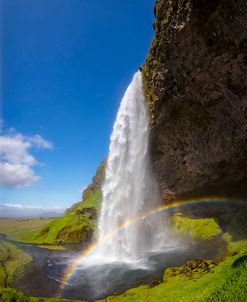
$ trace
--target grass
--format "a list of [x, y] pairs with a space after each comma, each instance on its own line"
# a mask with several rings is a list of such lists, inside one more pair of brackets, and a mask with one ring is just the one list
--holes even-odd
[[[22, 292], [21, 291], [10, 288], [0, 288], [0, 302], [71, 302], [71, 300], [67, 300], [54, 298], [38, 298], [30, 297], [26, 295]], [[73, 300], [73, 302], [80, 302], [77, 300]]]
[[32, 257], [28, 254], [19, 249], [14, 245], [6, 242], [0, 241], [0, 287], [5, 287], [10, 286], [12, 282], [23, 274], [25, 270], [25, 266], [30, 262], [32, 261]]
[[48, 244], [52, 244], [75, 243], [85, 241], [87, 240], [88, 232], [95, 227], [95, 222], [91, 221], [85, 216], [83, 216], [71, 213], [71, 214], [66, 215], [56, 219], [48, 225], [41, 229], [38, 233], [34, 233], [32, 241], [35, 243]]
[[36, 231], [32, 236], [32, 240], [34, 243], [49, 244], [58, 244], [75, 243], [89, 241], [95, 234], [96, 224], [96, 220], [93, 214], [97, 213], [100, 205], [101, 196], [101, 192], [95, 192], [90, 194], [88, 198], [83, 202], [78, 203], [71, 207], [66, 213], [66, 214], [52, 221], [47, 225], [42, 228], [38, 233]]
[[[40, 218], [34, 219], [0, 219], [0, 233], [5, 234], [10, 239], [21, 242], [42, 245], [46, 248], [54, 249], [49, 245], [57, 246], [53, 248], [56, 249], [59, 244], [78, 243], [90, 240], [94, 235], [95, 237], [96, 222], [94, 215], [96, 215], [100, 205], [101, 196], [100, 192], [90, 193], [88, 198], [84, 202], [80, 202], [74, 205], [61, 217], [50, 219], [44, 219]], [[61, 250], [61, 247], [57, 248]]]
[[17, 241], [24, 241], [23, 239], [27, 238], [27, 242], [29, 242], [29, 235], [31, 235], [50, 223], [55, 218], [42, 218], [24, 219], [4, 218], [0, 218], [0, 232], [1, 234], [5, 234], [8, 238]]
[[51, 250], [65, 250], [66, 248], [64, 246], [54, 245], [39, 245], [38, 247]]
[[214, 218], [195, 219], [187, 217], [180, 215], [176, 215], [172, 217], [172, 226], [174, 231], [178, 234], [182, 235], [186, 235], [193, 238], [201, 240], [208, 240], [213, 238], [221, 233], [221, 230], [219, 226], [216, 222]]
[[79, 202], [75, 204], [69, 209], [68, 208], [67, 214], [72, 213], [76, 213], [79, 211], [84, 210], [82, 209], [94, 208], [97, 210], [99, 210], [100, 206], [101, 196], [101, 192], [97, 191], [99, 192], [94, 192], [90, 194], [86, 200], [82, 202]]

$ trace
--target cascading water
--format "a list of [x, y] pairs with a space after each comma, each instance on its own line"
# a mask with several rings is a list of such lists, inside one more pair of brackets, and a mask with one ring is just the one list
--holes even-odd
[[[160, 203], [160, 197], [157, 184], [151, 172], [149, 160], [148, 147], [149, 123], [149, 117], [145, 102], [142, 83], [142, 77], [141, 72], [136, 72], [121, 102], [120, 106], [113, 129], [110, 142], [109, 154], [106, 169], [106, 175], [102, 190], [103, 192], [103, 199], [101, 213], [98, 228], [98, 246], [96, 250], [97, 257], [114, 261], [135, 262], [140, 259], [147, 253], [159, 248], [167, 243], [167, 236], [164, 216], [157, 214], [145, 219], [138, 220], [139, 217], [149, 210], [157, 207]], [[135, 221], [127, 227], [120, 228], [129, 221]]]

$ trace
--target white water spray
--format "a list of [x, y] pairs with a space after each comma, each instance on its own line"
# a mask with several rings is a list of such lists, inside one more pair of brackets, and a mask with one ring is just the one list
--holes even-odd
[[[141, 72], [137, 72], [134, 76], [122, 100], [119, 108], [111, 137], [105, 180], [102, 188], [103, 194], [103, 199], [101, 213], [98, 228], [99, 243], [96, 251], [97, 257], [113, 261], [134, 262], [142, 258], [145, 254], [162, 247], [167, 243], [167, 236], [164, 216], [157, 214], [142, 220], [136, 222], [110, 236], [109, 235], [122, 224], [127, 221], [132, 220], [143, 214], [149, 210], [157, 207], [160, 203], [160, 197], [158, 187], [151, 172], [149, 160], [148, 147], [149, 125], [149, 117], [145, 102], [142, 84], [142, 77]], [[109, 239], [105, 240], [108, 235]]]

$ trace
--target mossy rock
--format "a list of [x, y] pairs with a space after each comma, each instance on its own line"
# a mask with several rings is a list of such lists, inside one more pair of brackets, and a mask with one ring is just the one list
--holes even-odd
[[58, 232], [55, 242], [60, 244], [65, 243], [71, 243], [86, 242], [91, 240], [92, 238], [93, 233], [93, 229], [90, 227], [86, 225], [82, 225], [78, 224], [80, 225], [74, 225], [66, 226]]
[[199, 259], [195, 260], [191, 260], [186, 262], [186, 264], [181, 267], [170, 268], [165, 271], [164, 276], [163, 278], [164, 282], [169, 282], [170, 279], [177, 276], [182, 279], [197, 279], [210, 272], [213, 272], [215, 267], [217, 265], [215, 261], [211, 260], [208, 260]]

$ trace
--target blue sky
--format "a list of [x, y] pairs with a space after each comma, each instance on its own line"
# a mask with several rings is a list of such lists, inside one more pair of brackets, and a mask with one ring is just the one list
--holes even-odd
[[[1, 17], [2, 68], [1, 118], [3, 122], [1, 127], [2, 145], [7, 146], [5, 150], [0, 151], [0, 164], [4, 165], [8, 159], [8, 169], [12, 169], [11, 163], [22, 169], [31, 179], [22, 178], [21, 182], [11, 179], [8, 183], [6, 174], [2, 173], [1, 202], [28, 205], [59, 206], [66, 207], [79, 200], [81, 195], [80, 190], [89, 183], [99, 163], [107, 154], [110, 134], [120, 100], [134, 73], [144, 61], [153, 35], [153, 0], [20, 0], [1, 0]], [[7, 150], [11, 149], [14, 154], [11, 158]]]

